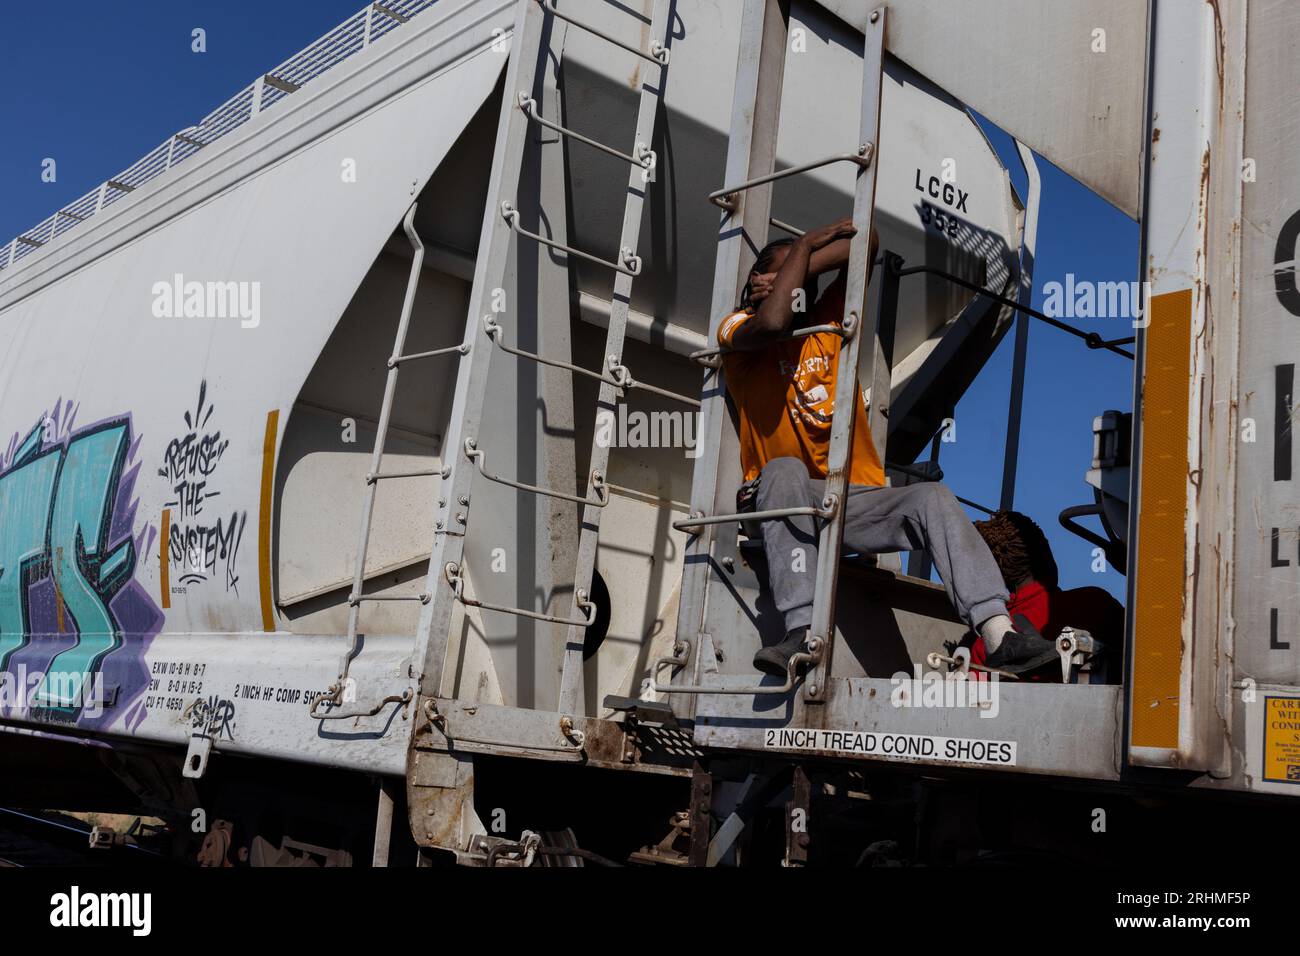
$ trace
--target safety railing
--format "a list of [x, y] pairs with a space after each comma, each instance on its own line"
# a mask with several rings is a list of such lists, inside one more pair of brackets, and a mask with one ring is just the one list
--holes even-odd
[[294, 92], [435, 4], [436, 0], [388, 0], [367, 5], [312, 44], [263, 75], [223, 103], [196, 124], [179, 131], [127, 168], [0, 247], [0, 271], [5, 269], [58, 238], [238, 128]]

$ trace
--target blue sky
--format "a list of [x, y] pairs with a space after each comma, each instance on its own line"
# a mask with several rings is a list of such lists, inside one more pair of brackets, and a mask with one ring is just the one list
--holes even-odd
[[[1133, 361], [1106, 351], [1088, 349], [1078, 338], [1031, 319], [1014, 508], [1031, 516], [1042, 527], [1052, 546], [1063, 587], [1100, 586], [1124, 601], [1124, 578], [1107, 564], [1103, 573], [1093, 572], [1093, 546], [1061, 527], [1057, 517], [1064, 508], [1093, 502], [1091, 487], [1083, 480], [1092, 458], [1092, 420], [1106, 410], [1132, 411]], [[1077, 281], [1128, 282], [1137, 280], [1139, 228], [1134, 221], [1040, 157], [1041, 193], [1033, 307], [1042, 311], [1046, 283], [1065, 283], [1067, 273], [1073, 273]], [[957, 440], [942, 447], [939, 460], [947, 483], [960, 496], [996, 508], [1000, 496], [1015, 333], [1009, 333], [956, 409]], [[1026, 176], [1009, 135], [985, 123], [985, 131], [1010, 172], [1014, 187], [1027, 196]], [[1065, 319], [1071, 324], [1116, 339], [1134, 334], [1129, 321], [1113, 319]], [[1095, 518], [1080, 522], [1101, 531]], [[968, 509], [974, 519], [984, 515]]]
[[[39, 4], [11, 4], [0, 39], [0, 57], [9, 80], [0, 85], [0, 241], [28, 229], [135, 161], [177, 130], [189, 126], [255, 78], [303, 48], [363, 6], [360, 0], [279, 0], [273, 4], [235, 0], [133, 0], [129, 3], [71, 0], [57, 6], [57, 17]], [[1083, 476], [1091, 461], [1091, 420], [1107, 408], [1130, 410], [1132, 362], [1109, 353], [1091, 351], [1072, 337], [1035, 321], [1031, 328], [1016, 507], [1038, 521], [1052, 542], [1064, 587], [1098, 584], [1123, 599], [1123, 578], [1112, 569], [1094, 574], [1091, 546], [1061, 528], [1056, 517], [1063, 508], [1092, 501]], [[1044, 160], [1040, 162], [1043, 184], [1034, 306], [1042, 308], [1044, 283], [1064, 280], [1067, 272], [1092, 281], [1133, 281], [1138, 267], [1137, 225]], [[1009, 335], [957, 409], [957, 441], [943, 446], [940, 461], [955, 493], [995, 507], [1000, 491], [1013, 337]], [[1008, 137], [994, 129], [986, 129], [1021, 191], [1026, 180]], [[1132, 334], [1113, 319], [1090, 323], [1109, 338]], [[191, 52], [191, 31], [198, 26], [206, 31], [207, 53]], [[57, 181], [41, 182], [42, 162], [48, 157], [57, 161]]]
[[[190, 126], [256, 78], [320, 37], [366, 4], [361, 0], [131, 0], [127, 2], [68, 0], [59, 4], [5, 3], [4, 26], [0, 30], [0, 60], [8, 77], [0, 86], [0, 242], [26, 230], [128, 166], [182, 128]], [[191, 32], [197, 27], [206, 31], [207, 53], [191, 52]], [[41, 182], [41, 163], [48, 157], [57, 162], [57, 182]]]

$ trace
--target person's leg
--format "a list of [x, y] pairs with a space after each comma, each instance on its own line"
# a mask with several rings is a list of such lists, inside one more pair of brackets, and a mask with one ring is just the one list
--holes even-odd
[[[783, 618], [786, 639], [778, 645], [760, 649], [754, 661], [756, 667], [774, 674], [783, 674], [790, 656], [802, 647], [805, 632], [811, 621], [816, 574], [817, 548], [817, 519], [810, 515], [802, 515], [762, 523], [764, 548], [768, 569], [768, 582], [776, 608]], [[761, 511], [792, 507], [820, 507], [824, 482], [809, 478], [805, 464], [799, 459], [784, 457], [769, 461], [761, 472], [755, 507]]]
[[[765, 555], [767, 559], [769, 583], [777, 610], [783, 615], [786, 633], [810, 624], [815, 585], [817, 550], [816, 518], [808, 514], [762, 523]], [[760, 511], [794, 507], [820, 507], [824, 483], [809, 478], [805, 464], [799, 459], [784, 457], [769, 461], [761, 472], [755, 508]]]
[[1008, 594], [1000, 570], [979, 533], [947, 487], [937, 483], [921, 483], [895, 487], [867, 488], [855, 485], [850, 491], [845, 519], [844, 546], [863, 553], [878, 553], [902, 550], [928, 550], [957, 614], [974, 628], [996, 615], [1006, 616]]
[[874, 553], [925, 548], [929, 553], [958, 615], [980, 634], [990, 655], [985, 662], [993, 668], [1032, 669], [1055, 657], [1054, 643], [1044, 639], [1023, 618], [1014, 628], [1005, 605], [1009, 596], [1002, 574], [986, 543], [947, 487], [937, 483], [920, 483], [897, 487], [875, 488], [852, 487], [846, 511], [844, 545], [855, 551]]

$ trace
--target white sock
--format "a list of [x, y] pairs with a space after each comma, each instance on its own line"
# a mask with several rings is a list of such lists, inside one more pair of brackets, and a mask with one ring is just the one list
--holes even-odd
[[1002, 614], [991, 617], [978, 626], [978, 631], [984, 642], [986, 652], [992, 654], [998, 649], [1006, 633], [1013, 629], [1012, 620], [1006, 615]]

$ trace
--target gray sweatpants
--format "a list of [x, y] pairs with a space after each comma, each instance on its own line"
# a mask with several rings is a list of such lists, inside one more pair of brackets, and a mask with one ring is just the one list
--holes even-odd
[[[866, 554], [927, 549], [957, 612], [973, 628], [994, 615], [1005, 614], [1008, 595], [1000, 570], [984, 541], [947, 486], [932, 482], [895, 487], [850, 486], [844, 524], [843, 545], [849, 551]], [[764, 543], [775, 607], [784, 615], [786, 632], [810, 625], [815, 588], [818, 540], [812, 515], [763, 522]], [[804, 462], [789, 456], [770, 460], [760, 474], [756, 510], [821, 505], [825, 482], [809, 478]]]

